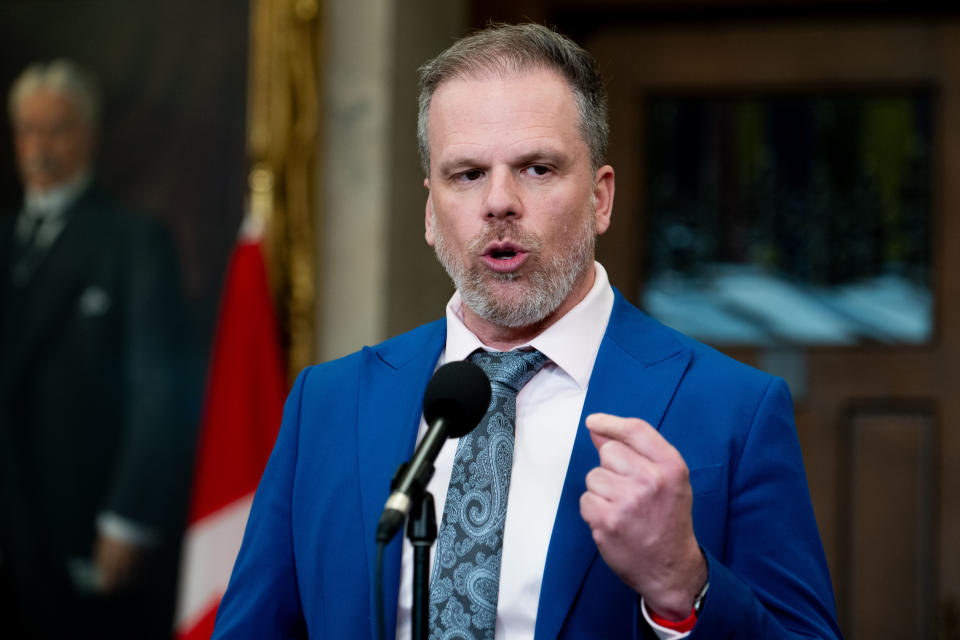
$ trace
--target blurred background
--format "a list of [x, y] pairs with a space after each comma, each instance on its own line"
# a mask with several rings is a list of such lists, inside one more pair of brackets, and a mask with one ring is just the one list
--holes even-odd
[[[791, 386], [814, 506], [834, 582], [841, 625], [847, 638], [960, 638], [960, 367], [960, 8], [915, 0], [219, 0], [134, 3], [118, 0], [9, 0], [0, 5], [0, 85], [6, 89], [29, 62], [67, 55], [97, 73], [105, 95], [96, 179], [128, 208], [164, 222], [176, 241], [186, 307], [193, 414], [201, 421], [206, 374], [228, 260], [244, 219], [259, 221], [287, 379], [306, 364], [342, 355], [437, 317], [453, 289], [422, 238], [425, 193], [415, 140], [416, 67], [454, 39], [491, 21], [544, 21], [572, 37], [596, 55], [608, 81], [612, 129], [610, 160], [618, 175], [614, 226], [600, 241], [600, 255], [614, 286], [653, 316], [739, 359], [785, 378]], [[9, 127], [2, 127], [0, 142], [0, 201], [13, 213], [21, 201]]]

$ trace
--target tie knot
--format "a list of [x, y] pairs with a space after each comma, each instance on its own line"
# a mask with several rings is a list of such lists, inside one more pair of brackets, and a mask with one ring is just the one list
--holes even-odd
[[516, 350], [507, 352], [491, 352], [479, 350], [470, 355], [469, 360], [482, 368], [492, 383], [498, 383], [509, 388], [516, 394], [539, 370], [549, 360], [546, 356], [537, 350], [523, 351]]

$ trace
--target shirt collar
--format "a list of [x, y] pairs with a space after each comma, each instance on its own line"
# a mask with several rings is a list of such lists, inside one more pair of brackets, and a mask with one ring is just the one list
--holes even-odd
[[[592, 287], [585, 297], [576, 306], [526, 345], [539, 350], [568, 375], [583, 389], [587, 387], [596, 357], [613, 307], [614, 297], [605, 269], [595, 261], [595, 279]], [[487, 348], [463, 323], [463, 302], [459, 292], [455, 292], [446, 307], [447, 330], [444, 362], [466, 359], [477, 348]]]
[[24, 212], [25, 216], [59, 217], [69, 208], [90, 184], [93, 178], [92, 170], [87, 169], [80, 172], [72, 178], [51, 188], [40, 190], [27, 190], [24, 195]]

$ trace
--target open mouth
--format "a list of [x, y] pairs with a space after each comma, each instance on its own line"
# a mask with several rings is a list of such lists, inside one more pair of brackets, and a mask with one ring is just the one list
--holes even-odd
[[516, 270], [521, 266], [528, 256], [528, 252], [517, 246], [509, 243], [501, 243], [489, 246], [484, 252], [483, 259], [487, 266], [493, 270], [499, 272], [512, 272]]

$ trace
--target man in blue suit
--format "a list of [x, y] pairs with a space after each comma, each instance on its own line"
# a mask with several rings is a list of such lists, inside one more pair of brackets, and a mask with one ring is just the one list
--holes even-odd
[[[604, 163], [607, 139], [606, 98], [593, 58], [570, 40], [538, 25], [492, 27], [459, 41], [421, 69], [419, 136], [427, 179], [426, 238], [457, 287], [443, 319], [339, 360], [309, 368], [300, 375], [287, 402], [282, 428], [256, 496], [232, 580], [218, 612], [215, 638], [365, 638], [375, 636], [373, 576], [374, 534], [395, 467], [409, 456], [425, 430], [420, 404], [424, 388], [437, 366], [483, 351], [537, 350], [548, 361], [516, 394], [513, 446], [499, 573], [492, 589], [495, 618], [476, 608], [443, 608], [432, 593], [431, 637], [564, 638], [838, 638], [832, 591], [808, 492], [787, 390], [782, 381], [746, 367], [649, 319], [615, 292], [594, 256], [595, 239], [609, 227], [614, 195], [614, 170]], [[384, 573], [388, 637], [409, 638], [411, 546], [396, 538], [386, 550]], [[442, 506], [464, 472], [456, 440], [444, 445], [428, 488]], [[470, 591], [462, 582], [464, 565], [453, 566], [455, 590]], [[441, 631], [452, 620], [464, 626], [454, 635]]]

